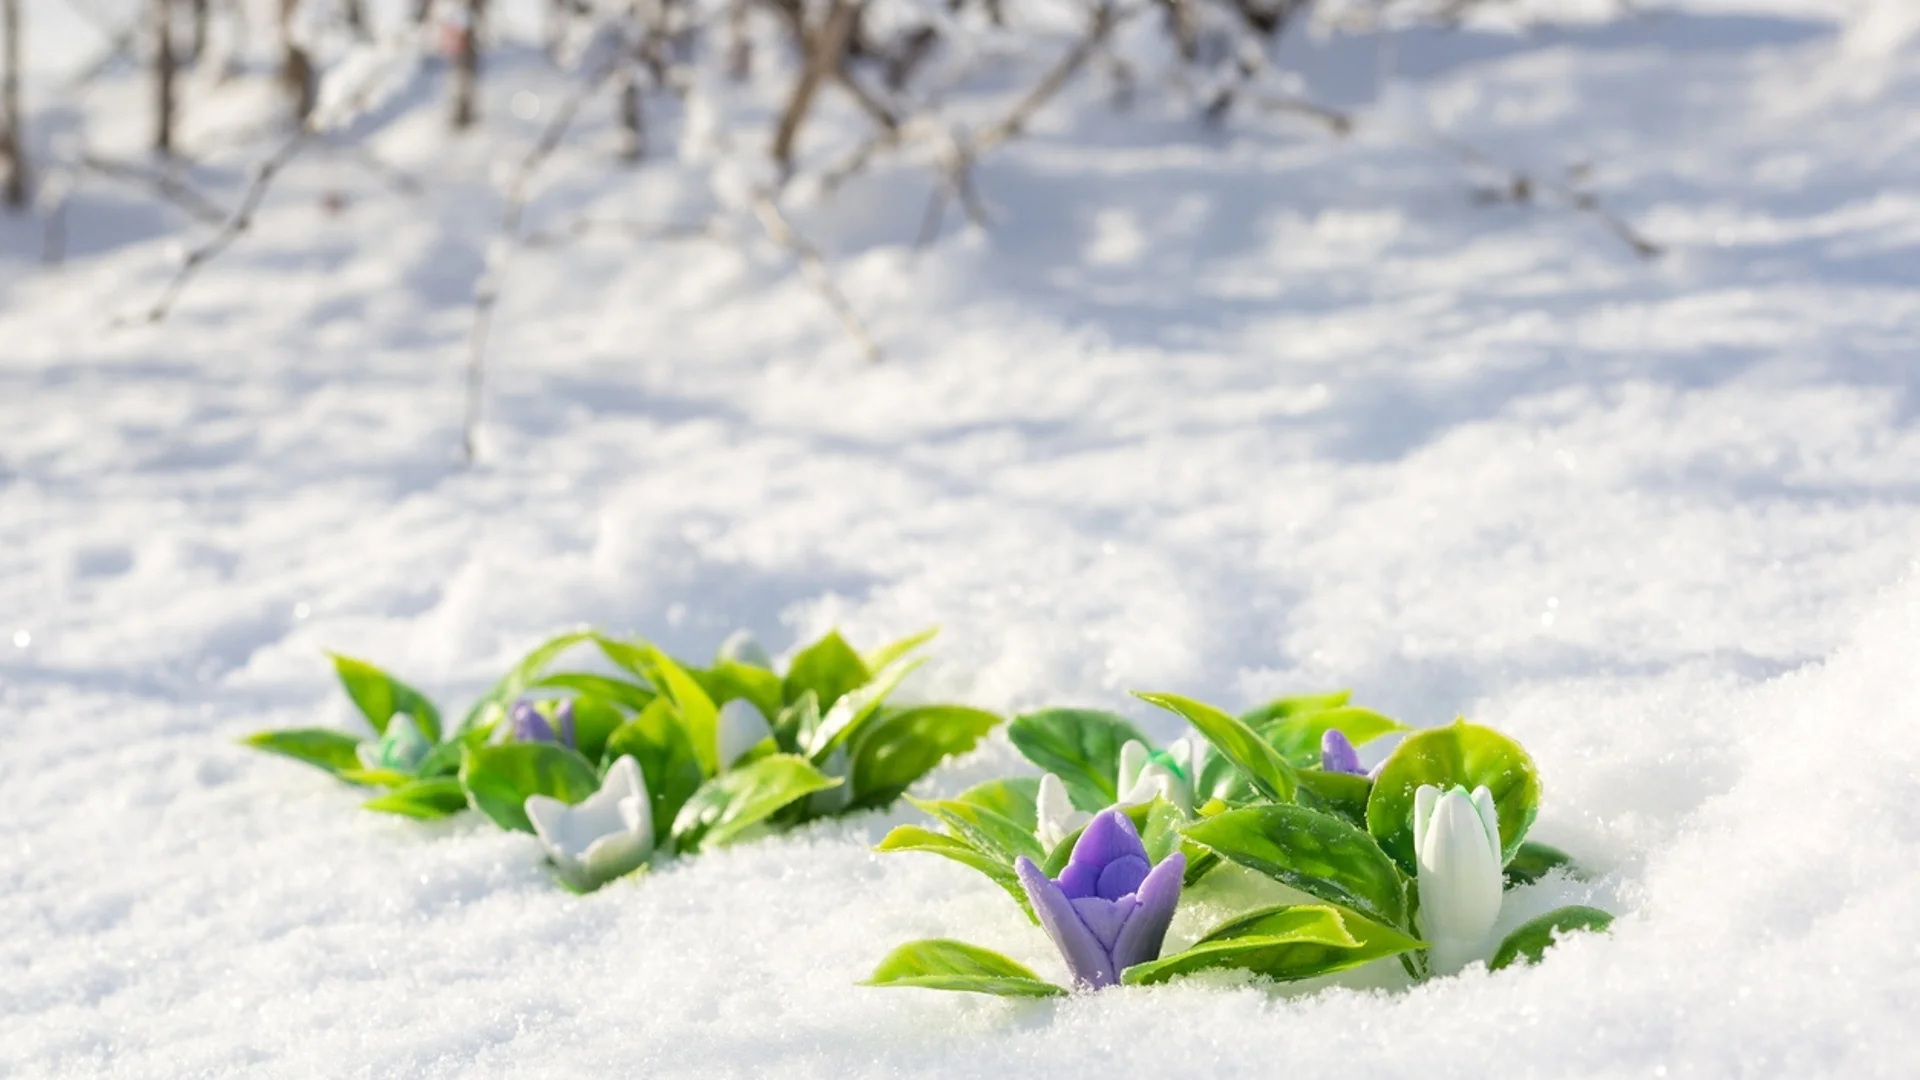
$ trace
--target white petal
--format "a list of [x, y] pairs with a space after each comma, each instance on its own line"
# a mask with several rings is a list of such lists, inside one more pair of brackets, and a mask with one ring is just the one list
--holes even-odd
[[1091, 820], [1091, 815], [1075, 810], [1063, 784], [1055, 774], [1047, 773], [1041, 778], [1036, 804], [1036, 836], [1048, 852]]
[[736, 631], [724, 640], [718, 651], [719, 658], [750, 666], [761, 668], [770, 671], [774, 669], [771, 656], [749, 631], [742, 629]]
[[1436, 786], [1423, 784], [1417, 789], [1413, 820], [1414, 845], [1417, 851], [1424, 848], [1427, 832], [1440, 791]]
[[1140, 779], [1140, 775], [1148, 760], [1149, 752], [1146, 746], [1137, 740], [1128, 740], [1121, 749], [1116, 780], [1116, 790], [1125, 793], [1135, 789]]
[[1482, 785], [1474, 790], [1472, 798], [1480, 820], [1484, 827], [1491, 849], [1498, 855], [1503, 849], [1500, 832], [1497, 808], [1491, 792], [1486, 786]]
[[1433, 800], [1422, 843], [1418, 847], [1418, 877], [1420, 893], [1420, 921], [1424, 933], [1434, 945], [1434, 967], [1443, 974], [1457, 969], [1473, 957], [1485, 941], [1499, 915], [1503, 886], [1499, 854], [1488, 842], [1486, 828], [1475, 802], [1463, 789], [1456, 788]]
[[720, 709], [718, 720], [718, 761], [723, 771], [773, 733], [770, 723], [753, 703], [745, 699], [734, 699]]

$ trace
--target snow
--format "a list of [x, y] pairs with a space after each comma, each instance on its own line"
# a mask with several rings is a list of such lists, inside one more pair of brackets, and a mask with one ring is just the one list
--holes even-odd
[[[483, 133], [449, 147], [436, 110], [392, 110], [371, 145], [429, 189], [398, 195], [347, 153], [314, 151], [283, 174], [249, 235], [203, 272], [162, 327], [103, 328], [152, 301], [196, 227], [135, 190], [87, 178], [71, 208], [68, 264], [41, 270], [37, 222], [0, 221], [0, 970], [0, 1073], [10, 1076], [1177, 1075], [1910, 1076], [1920, 913], [1919, 690], [1920, 382], [1920, 28], [1906, 3], [1714, 3], [1527, 34], [1419, 32], [1295, 41], [1308, 86], [1335, 104], [1388, 103], [1346, 142], [1279, 121], [1216, 134], [1152, 110], [1116, 117], [1093, 84], [984, 163], [978, 180], [997, 220], [912, 252], [928, 179], [901, 164], [797, 214], [889, 355], [868, 367], [784, 253], [754, 243], [585, 241], [521, 251], [504, 272], [480, 465], [457, 461], [468, 306], [499, 216], [485, 163], [519, 158], [536, 128], [495, 81]], [[257, 728], [351, 721], [320, 650], [368, 656], [458, 708], [534, 640], [581, 621], [649, 635], [676, 652], [704, 653], [741, 625], [780, 648], [836, 623], [863, 644], [940, 623], [933, 661], [909, 689], [1006, 710], [1072, 702], [1126, 710], [1164, 738], [1176, 729], [1123, 691], [1163, 688], [1238, 707], [1282, 692], [1353, 686], [1362, 701], [1421, 725], [1465, 714], [1518, 736], [1538, 758], [1547, 794], [1536, 832], [1604, 873], [1592, 886], [1556, 878], [1515, 897], [1504, 922], [1585, 898], [1622, 913], [1611, 936], [1566, 941], [1539, 967], [1437, 981], [1404, 993], [1192, 982], [1039, 1004], [852, 985], [901, 940], [961, 936], [1060, 976], [1060, 963], [997, 888], [944, 860], [868, 850], [910, 807], [723, 851], [576, 899], [539, 870], [536, 841], [466, 818], [431, 826], [359, 812], [354, 791], [232, 743]], [[692, 221], [712, 205], [686, 168], [610, 172], [611, 118], [596, 113], [538, 190], [527, 231], [562, 228], [577, 214]], [[1544, 176], [1586, 161], [1600, 202], [1672, 250], [1651, 264], [1564, 204], [1472, 206], [1473, 172], [1433, 144], [1438, 131]], [[91, 144], [133, 157], [144, 118], [134, 83], [104, 82], [85, 123]], [[184, 115], [210, 144], [258, 105], [247, 89], [192, 88]], [[929, 780], [934, 793], [1022, 767], [999, 740]], [[193, 171], [233, 192], [259, 150], [227, 147]]]

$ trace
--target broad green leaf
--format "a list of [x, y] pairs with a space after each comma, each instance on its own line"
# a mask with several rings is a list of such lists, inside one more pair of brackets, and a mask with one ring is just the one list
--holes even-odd
[[1331, 773], [1315, 769], [1303, 769], [1295, 773], [1299, 786], [1298, 800], [1301, 805], [1335, 814], [1363, 829], [1366, 827], [1366, 809], [1372, 785], [1368, 777], [1335, 772]]
[[684, 805], [707, 779], [699, 760], [670, 701], [660, 698], [622, 725], [608, 738], [602, 761], [610, 764], [622, 756], [632, 756], [641, 769], [649, 795], [656, 843], [664, 844], [671, 834], [672, 825]]
[[1321, 757], [1321, 741], [1328, 730], [1339, 730], [1357, 747], [1391, 733], [1406, 730], [1406, 726], [1381, 714], [1358, 707], [1343, 707], [1290, 714], [1255, 728], [1292, 766], [1303, 768], [1319, 764]]
[[574, 805], [599, 789], [600, 777], [592, 765], [571, 748], [547, 743], [507, 743], [468, 749], [458, 776], [471, 804], [503, 828], [527, 833], [533, 831], [523, 807], [527, 797], [534, 794], [546, 795]]
[[1262, 798], [1246, 774], [1209, 741], [1200, 743], [1199, 757], [1195, 765], [1195, 804], [1202, 805], [1217, 800], [1224, 804], [1236, 806], [1258, 801]]
[[970, 751], [984, 735], [1000, 722], [1000, 717], [987, 711], [954, 705], [928, 705], [881, 711], [852, 744], [852, 808], [881, 807], [894, 801], [914, 782], [947, 757]]
[[785, 752], [800, 753], [811, 744], [819, 727], [821, 718], [814, 694], [810, 691], [802, 694], [799, 699], [787, 705], [774, 717], [772, 724], [776, 741]]
[[1402, 875], [1367, 834], [1336, 816], [1297, 806], [1275, 804], [1232, 810], [1185, 827], [1184, 835], [1229, 859], [1329, 903], [1349, 907], [1390, 926], [1404, 928], [1410, 925]]
[[647, 707], [657, 695], [649, 688], [630, 681], [597, 674], [567, 672], [544, 675], [530, 683], [528, 689], [560, 689], [572, 691], [579, 695], [599, 698], [616, 704], [631, 712], [637, 712]]
[[723, 659], [706, 669], [687, 668], [687, 673], [700, 684], [716, 707], [737, 699], [745, 699], [754, 705], [766, 717], [777, 717], [784, 706], [782, 679], [776, 674], [762, 667]]
[[1227, 968], [1248, 970], [1283, 982], [1322, 976], [1421, 947], [1421, 942], [1342, 908], [1318, 905], [1282, 905], [1248, 912], [1216, 927], [1187, 950], [1130, 968], [1121, 975], [1125, 984], [1152, 984], [1200, 971]]
[[883, 670], [934, 638], [940, 632], [937, 626], [928, 628], [880, 647], [864, 655], [863, 663], [870, 672], [878, 672]]
[[1409, 875], [1417, 870], [1411, 828], [1416, 789], [1431, 784], [1444, 790], [1456, 785], [1472, 790], [1483, 785], [1489, 788], [1497, 808], [1505, 859], [1512, 859], [1536, 815], [1540, 791], [1534, 762], [1517, 742], [1492, 729], [1459, 721], [1451, 725], [1419, 732], [1404, 739], [1387, 760], [1374, 783], [1367, 810], [1368, 830]]
[[1024, 855], [1039, 864], [1046, 855], [1032, 831], [1001, 815], [976, 804], [959, 800], [936, 801], [915, 799], [909, 796], [907, 801], [943, 823], [952, 835], [964, 840], [989, 857], [1010, 866], [1018, 856]]
[[570, 631], [551, 638], [535, 647], [518, 662], [472, 706], [462, 720], [457, 731], [464, 732], [484, 723], [488, 712], [495, 707], [503, 709], [527, 690], [555, 659], [570, 648], [594, 636], [591, 631]]
[[362, 786], [395, 788], [412, 782], [417, 778], [416, 774], [380, 767], [368, 768], [361, 767], [342, 770], [336, 775], [342, 780]]
[[372, 664], [339, 654], [330, 653], [339, 679], [351, 699], [376, 732], [383, 736], [394, 713], [403, 712], [413, 716], [423, 735], [430, 741], [439, 741], [442, 725], [438, 711], [425, 696]]
[[969, 802], [1007, 818], [1030, 832], [1037, 828], [1037, 797], [1038, 779], [1029, 777], [1021, 777], [987, 781], [965, 790], [955, 797], [955, 801]]
[[851, 745], [863, 736], [864, 730], [878, 713], [885, 698], [910, 674], [920, 666], [921, 661], [915, 660], [895, 665], [868, 682], [845, 693], [824, 715], [807, 745], [807, 754], [817, 762], [823, 762], [838, 748]]
[[722, 846], [783, 807], [814, 792], [833, 787], [841, 782], [818, 771], [805, 758], [781, 754], [766, 757], [708, 780], [688, 800], [674, 820], [673, 834], [677, 847], [682, 851], [711, 846]]
[[297, 760], [335, 775], [361, 767], [356, 753], [360, 740], [331, 729], [304, 728], [259, 732], [241, 740], [244, 745]]
[[366, 809], [396, 814], [422, 820], [432, 820], [451, 815], [469, 808], [466, 792], [459, 780], [453, 777], [436, 777], [411, 782], [395, 788], [387, 793], [362, 804]]
[[679, 715], [688, 740], [692, 746], [705, 776], [712, 777], [720, 770], [717, 709], [705, 691], [677, 662], [653, 645], [644, 642], [628, 643], [596, 634], [595, 641], [612, 662], [643, 677], [670, 701]]
[[932, 831], [920, 826], [900, 825], [891, 830], [874, 850], [881, 852], [925, 852], [939, 855], [979, 871], [1005, 890], [1024, 907], [1029, 903], [1010, 862], [1005, 862], [983, 852], [961, 839]]
[[1566, 869], [1570, 874], [1576, 872], [1571, 856], [1551, 846], [1531, 841], [1525, 841], [1519, 845], [1518, 850], [1505, 867], [1504, 880], [1507, 888], [1535, 883], [1555, 869]]
[[1121, 748], [1130, 740], [1149, 745], [1145, 737], [1130, 721], [1114, 713], [1087, 709], [1054, 708], [1016, 716], [1008, 727], [1008, 738], [1029, 761], [1060, 778], [1075, 806], [1090, 813], [1114, 804], [1118, 800], [1117, 777]]
[[1527, 922], [1517, 928], [1502, 941], [1489, 964], [1490, 970], [1500, 970], [1518, 961], [1530, 964], [1538, 963], [1547, 949], [1559, 938], [1574, 932], [1607, 932], [1614, 917], [1605, 911], [1587, 906], [1574, 905], [1556, 909]]
[[581, 755], [591, 762], [598, 762], [602, 759], [606, 745], [612, 734], [627, 722], [627, 713], [609, 699], [583, 694], [571, 699], [575, 735], [574, 745]]
[[982, 993], [1003, 996], [1044, 997], [1065, 995], [1066, 989], [1043, 980], [1026, 967], [1001, 954], [980, 947], [948, 939], [930, 939], [905, 943], [887, 956], [863, 985], [885, 987], [909, 987]]
[[1242, 771], [1262, 794], [1276, 802], [1287, 803], [1293, 800], [1295, 788], [1293, 770], [1261, 736], [1239, 720], [1209, 705], [1175, 694], [1135, 692], [1136, 697], [1185, 717], [1216, 748]]
[[466, 750], [484, 745], [493, 730], [492, 725], [482, 725], [450, 736], [444, 741], [434, 746], [415, 768], [415, 775], [421, 778], [457, 775]]
[[1299, 714], [1323, 711], [1344, 706], [1351, 700], [1351, 691], [1343, 690], [1333, 692], [1282, 697], [1242, 713], [1239, 719], [1248, 726], [1257, 730], [1276, 720]]
[[809, 689], [815, 693], [817, 704], [824, 715], [843, 694], [867, 683], [872, 677], [872, 673], [858, 655], [835, 630], [830, 632], [794, 657], [783, 684], [783, 699], [789, 703], [796, 701]]

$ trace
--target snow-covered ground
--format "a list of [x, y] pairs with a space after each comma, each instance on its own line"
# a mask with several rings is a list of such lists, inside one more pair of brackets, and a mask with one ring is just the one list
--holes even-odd
[[[588, 242], [522, 254], [507, 270], [480, 466], [457, 462], [468, 300], [498, 208], [475, 163], [519, 153], [533, 129], [492, 101], [488, 131], [449, 148], [430, 114], [389, 125], [374, 145], [429, 186], [420, 198], [392, 193], [346, 156], [303, 158], [273, 191], [254, 232], [204, 272], [163, 327], [102, 329], [153, 299], [191, 226], [134, 191], [90, 180], [74, 205], [68, 265], [41, 270], [37, 222], [0, 221], [0, 1075], [145, 1076], [1912, 1076], [1920, 984], [1920, 222], [1920, 4], [1701, 2], [1679, 10], [1518, 36], [1424, 32], [1294, 43], [1314, 90], [1364, 117], [1344, 142], [1299, 125], [1211, 133], [1183, 120], [1113, 116], [1092, 84], [981, 170], [995, 225], [913, 252], [925, 174], [885, 169], [802, 217], [889, 354], [869, 368], [781, 253], [748, 244]], [[864, 643], [938, 622], [937, 656], [913, 690], [1008, 710], [1075, 702], [1124, 710], [1171, 734], [1123, 691], [1166, 688], [1237, 707], [1286, 691], [1339, 687], [1419, 725], [1465, 714], [1518, 735], [1538, 757], [1547, 791], [1537, 833], [1605, 872], [1596, 894], [1623, 914], [1611, 936], [1565, 943], [1540, 967], [1437, 981], [1406, 994], [1186, 984], [1037, 1003], [853, 986], [899, 940], [957, 935], [1059, 973], [1043, 937], [979, 876], [935, 858], [868, 851], [904, 809], [737, 848], [576, 899], [548, 882], [531, 841], [468, 816], [434, 827], [357, 811], [355, 791], [232, 742], [259, 727], [351, 722], [320, 650], [366, 655], [458, 707], [535, 639], [584, 620], [699, 655], [741, 625], [778, 647], [835, 623]], [[1484, 207], [1436, 131], [1542, 176], [1590, 165], [1586, 186], [1670, 253], [1646, 264], [1592, 218], [1557, 205]], [[680, 173], [559, 167], [529, 214], [543, 228], [585, 211], [662, 220], [698, 204]], [[132, 83], [99, 88], [95, 140], [131, 154], [143, 123]], [[1020, 766], [999, 741], [928, 781], [938, 793]], [[207, 166], [232, 187], [246, 154]], [[605, 157], [591, 130], [570, 161]]]

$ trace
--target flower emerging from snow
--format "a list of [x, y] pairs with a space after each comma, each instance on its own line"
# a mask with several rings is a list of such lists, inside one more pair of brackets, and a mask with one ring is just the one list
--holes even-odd
[[1433, 785], [1421, 785], [1416, 793], [1413, 829], [1417, 861], [1421, 927], [1430, 944], [1433, 970], [1441, 975], [1457, 971], [1475, 958], [1499, 916], [1502, 898], [1502, 847], [1495, 804], [1489, 789], [1481, 785], [1470, 794], [1458, 785], [1444, 792]]
[[1367, 771], [1361, 765], [1356, 748], [1344, 733], [1336, 729], [1329, 729], [1323, 735], [1321, 741], [1321, 767], [1324, 772], [1367, 776]]
[[1084, 827], [1093, 818], [1089, 812], [1076, 810], [1070, 800], [1064, 784], [1054, 773], [1046, 773], [1040, 780], [1036, 802], [1036, 835], [1045, 850], [1050, 851], [1068, 837]]
[[569, 884], [582, 889], [594, 888], [639, 867], [652, 853], [654, 842], [651, 806], [643, 775], [632, 756], [623, 756], [609, 769], [598, 791], [574, 807], [544, 795], [529, 795], [523, 807], [539, 839], [561, 875]]
[[369, 770], [387, 769], [411, 773], [431, 749], [433, 744], [422, 733], [413, 717], [409, 713], [400, 712], [393, 715], [389, 721], [384, 736], [376, 740], [367, 740], [356, 746], [356, 755], [362, 767]]
[[768, 720], [752, 702], [742, 698], [727, 702], [720, 710], [718, 716], [718, 761], [720, 769], [724, 771], [759, 744], [773, 735], [773, 730]]
[[1193, 813], [1193, 789], [1190, 777], [1195, 756], [1193, 743], [1184, 737], [1171, 744], [1167, 751], [1150, 750], [1138, 740], [1130, 740], [1122, 747], [1117, 774], [1118, 806], [1140, 805], [1151, 801], [1157, 794], [1189, 816]]
[[514, 705], [509, 716], [513, 741], [519, 742], [535, 742], [556, 743], [570, 747], [576, 745], [572, 701], [562, 701], [555, 710], [551, 722], [531, 701], [521, 700]]
[[1051, 879], [1024, 855], [1016, 860], [1015, 871], [1040, 921], [1068, 964], [1076, 984], [1093, 990], [1116, 984], [1125, 968], [1157, 958], [1179, 898], [1186, 858], [1176, 851], [1154, 867], [1133, 824], [1123, 812], [1109, 808], [1094, 817], [1074, 847], [1070, 861], [1058, 879]]

